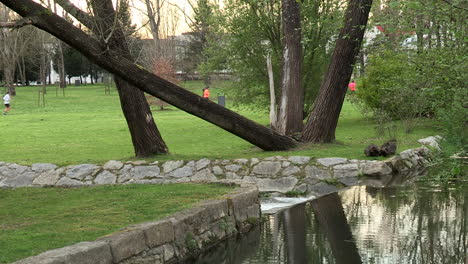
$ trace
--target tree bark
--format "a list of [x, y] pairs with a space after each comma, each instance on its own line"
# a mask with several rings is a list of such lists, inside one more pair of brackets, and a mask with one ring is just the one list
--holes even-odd
[[[129, 128], [136, 156], [141, 157], [145, 157], [157, 154], [168, 154], [168, 149], [158, 130], [153, 118], [148, 102], [147, 102], [143, 92], [119, 77], [115, 77], [116, 86], [118, 91], [122, 109]], [[106, 38], [110, 34], [112, 34], [109, 40], [109, 48], [119, 52], [128, 59], [132, 61], [132, 57], [126, 41], [124, 33], [120, 25], [115, 25], [115, 19], [116, 15], [111, 0], [92, 0], [91, 4], [96, 17], [95, 22], [99, 29], [94, 32], [103, 32], [102, 39]]]
[[111, 72], [142, 90], [182, 110], [199, 117], [228, 131], [265, 150], [287, 150], [296, 146], [297, 142], [289, 137], [281, 135], [238, 114], [216, 104], [163, 79], [136, 65], [119, 52], [112, 49], [97, 41], [59, 16], [52, 14], [40, 5], [31, 0], [0, 0], [6, 5], [23, 17], [31, 18], [33, 25], [46, 31], [57, 37], [71, 46], [95, 63], [110, 72]]
[[303, 126], [303, 115], [304, 93], [302, 85], [302, 62], [303, 58], [302, 53], [301, 35], [300, 8], [299, 3], [295, 0], [282, 0], [283, 45], [282, 78], [280, 105], [277, 126], [277, 131], [282, 134], [291, 136], [298, 133], [302, 132]]
[[307, 122], [302, 135], [302, 140], [306, 142], [331, 142], [335, 140], [335, 132], [339, 116], [353, 69], [353, 65], [359, 52], [372, 3], [372, 0], [350, 0], [347, 8], [343, 27], [336, 42], [336, 46], [326, 75], [322, 83], [312, 111]]

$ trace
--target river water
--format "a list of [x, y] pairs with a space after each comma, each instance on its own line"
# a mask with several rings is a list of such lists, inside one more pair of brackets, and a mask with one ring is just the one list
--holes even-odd
[[379, 263], [391, 264], [395, 263], [428, 264], [468, 264], [467, 246], [468, 240], [467, 228], [468, 222], [468, 183], [463, 183], [450, 187], [429, 186], [423, 183], [414, 183], [409, 186], [392, 188], [381, 188], [357, 186], [313, 200], [267, 216], [267, 220], [261, 226], [245, 235], [230, 240], [218, 246], [196, 260], [187, 262], [193, 264], [277, 264], [282, 263], [301, 264], [312, 263], [329, 264]]

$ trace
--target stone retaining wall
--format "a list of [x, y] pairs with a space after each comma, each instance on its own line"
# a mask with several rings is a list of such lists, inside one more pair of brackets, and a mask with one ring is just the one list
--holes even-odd
[[235, 234], [248, 232], [252, 226], [260, 222], [261, 214], [257, 188], [247, 187], [237, 189], [234, 193], [226, 195], [223, 199], [202, 202], [200, 206], [178, 213], [159, 221], [143, 223], [128, 227], [120, 231], [100, 238], [90, 242], [83, 242], [62, 248], [48, 251], [36, 256], [30, 257], [14, 263], [18, 264], [111, 264], [150, 263], [154, 264], [163, 263], [176, 263], [198, 253], [203, 250]]
[[[29, 166], [0, 162], [0, 187], [9, 188], [29, 186], [81, 186], [111, 184], [157, 184], [187, 182], [234, 182], [245, 186], [219, 200], [207, 201], [194, 208], [173, 215], [163, 220], [134, 225], [91, 242], [83, 242], [63, 248], [48, 251], [36, 256], [14, 262], [20, 264], [63, 264], [120, 263], [124, 264], [137, 263], [175, 263], [198, 253], [235, 234], [247, 232], [251, 227], [259, 222], [261, 216], [259, 198], [259, 190], [263, 192], [282, 192], [295, 191], [319, 196], [337, 190], [337, 185], [347, 186], [354, 185], [362, 179], [372, 186], [372, 179], [380, 179], [399, 173], [411, 172], [423, 169], [430, 159], [431, 152], [426, 146], [404, 151], [393, 157], [383, 161], [351, 160], [343, 158], [324, 158], [314, 159], [304, 156], [283, 157], [279, 156], [261, 159], [212, 160], [155, 162], [148, 164], [143, 161], [130, 162], [110, 161], [102, 166], [91, 164], [74, 165], [60, 168], [53, 164], [40, 163]], [[429, 137], [418, 141], [439, 150], [436, 137]], [[244, 187], [255, 183], [257, 187]], [[375, 183], [382, 184], [382, 180]]]
[[[379, 177], [421, 169], [425, 167], [430, 157], [430, 150], [424, 147], [406, 150], [391, 158], [383, 161], [357, 160], [350, 160], [343, 158], [323, 158], [315, 159], [305, 156], [259, 158], [227, 160], [213, 160], [203, 159], [195, 161], [172, 161], [147, 163], [143, 161], [124, 162], [118, 161], [110, 161], [102, 166], [91, 164], [74, 165], [65, 167], [59, 167], [53, 164], [40, 163], [29, 166], [0, 162], [0, 187], [49, 186], [78, 186], [112, 184], [158, 184], [188, 182], [204, 182], [229, 181], [256, 184], [261, 192], [278, 192], [285, 193], [291, 191], [310, 194], [319, 193], [337, 183], [347, 185], [354, 185], [362, 176], [373, 177]], [[434, 146], [437, 142], [435, 137], [419, 140], [424, 144]]]

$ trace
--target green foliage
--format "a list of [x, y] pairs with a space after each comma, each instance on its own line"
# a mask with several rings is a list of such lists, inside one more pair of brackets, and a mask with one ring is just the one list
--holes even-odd
[[[268, 77], [266, 65], [266, 54], [271, 54], [277, 96], [279, 96], [281, 61], [282, 51], [281, 12], [281, 1], [267, 0], [256, 1], [238, 0], [224, 1], [224, 8], [215, 13], [217, 38], [208, 41], [208, 46], [205, 54], [209, 59], [200, 67], [206, 71], [211, 70], [229, 69], [239, 77], [239, 92], [235, 95], [244, 104], [251, 104], [265, 108], [269, 103], [269, 94]], [[303, 82], [306, 93], [306, 103], [312, 102], [315, 97], [328, 64], [333, 48], [332, 39], [337, 33], [342, 22], [342, 9], [336, 1], [308, 1], [301, 1], [303, 44], [304, 53]]]
[[0, 263], [7, 263], [51, 249], [61, 247], [83, 241], [89, 241], [133, 224], [161, 219], [169, 215], [187, 208], [203, 200], [219, 197], [229, 192], [233, 187], [210, 184], [205, 185], [195, 184], [169, 184], [167, 185], [127, 185], [72, 188], [32, 188], [0, 189], [0, 255]]
[[459, 147], [454, 145], [449, 142], [445, 142], [443, 145], [442, 151], [437, 154], [431, 161], [431, 167], [429, 171], [428, 176], [423, 180], [435, 182], [439, 184], [447, 184], [460, 181], [468, 181], [468, 173], [467, 175], [468, 167], [466, 162], [462, 159], [468, 155], [465, 149], [465, 152], [459, 152], [454, 155], [454, 153]]
[[[450, 49], [439, 49], [437, 50], [430, 50], [421, 54], [413, 52], [393, 51], [387, 50], [370, 57], [365, 76], [358, 83], [357, 98], [361, 100], [366, 106], [372, 110], [377, 118], [381, 118], [385, 116], [403, 121], [407, 132], [411, 132], [415, 126], [414, 122], [419, 116], [432, 117], [437, 113], [445, 113], [441, 117], [456, 114], [455, 108], [463, 108], [460, 101], [454, 99], [466, 97], [465, 81], [468, 77], [466, 71], [461, 70], [468, 67], [467, 56]], [[462, 122], [458, 122], [458, 131], [467, 126]], [[458, 121], [464, 118], [459, 115]]]

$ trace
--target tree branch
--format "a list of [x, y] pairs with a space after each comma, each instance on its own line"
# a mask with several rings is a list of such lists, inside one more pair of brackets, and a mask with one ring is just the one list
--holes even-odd
[[15, 29], [23, 27], [28, 25], [32, 25], [32, 21], [29, 18], [25, 18], [20, 20], [15, 21], [5, 22], [0, 22], [0, 28], [11, 28]]
[[80, 9], [68, 0], [56, 0], [56, 3], [60, 5], [64, 10], [74, 17], [85, 26], [90, 29], [94, 28], [95, 23], [93, 22], [93, 18], [88, 14]]

